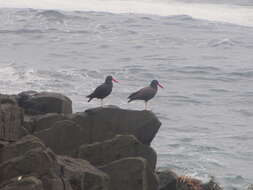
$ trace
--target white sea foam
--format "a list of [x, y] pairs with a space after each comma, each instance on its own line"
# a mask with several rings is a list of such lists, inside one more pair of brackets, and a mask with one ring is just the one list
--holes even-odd
[[135, 0], [94, 0], [90, 1], [86, 0], [36, 0], [38, 1], [30, 0], [0, 0], [0, 7], [21, 8], [51, 9], [70, 10], [93, 11], [99, 11], [117, 13], [130, 13], [151, 14], [163, 16], [178, 15], [188, 15], [194, 18], [203, 19], [214, 21], [226, 22], [234, 24], [249, 26], [253, 26], [253, 7], [249, 6], [245, 7], [237, 5], [219, 4], [212, 4], [188, 3], [178, 2], [174, 0], [143, 0], [139, 1]]

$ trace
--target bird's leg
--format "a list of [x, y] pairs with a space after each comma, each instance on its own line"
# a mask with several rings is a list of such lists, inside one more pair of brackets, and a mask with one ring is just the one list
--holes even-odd
[[145, 101], [145, 110], [147, 110], [147, 101]]
[[103, 105], [103, 99], [101, 99], [101, 107], [105, 107]]

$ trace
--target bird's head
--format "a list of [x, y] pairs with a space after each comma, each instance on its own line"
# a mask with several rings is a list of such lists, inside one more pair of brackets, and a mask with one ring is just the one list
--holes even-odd
[[105, 82], [106, 83], [111, 83], [112, 81], [117, 83], [119, 82], [115, 79], [110, 75], [106, 77]]
[[150, 85], [151, 86], [157, 88], [158, 85], [160, 88], [164, 88], [157, 80], [153, 80]]

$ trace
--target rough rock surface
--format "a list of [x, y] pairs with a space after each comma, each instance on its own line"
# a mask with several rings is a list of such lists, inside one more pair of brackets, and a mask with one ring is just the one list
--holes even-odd
[[109, 108], [97, 108], [86, 110], [85, 113], [78, 113], [71, 116], [71, 118], [79, 124], [83, 128], [86, 134], [84, 134], [87, 139], [88, 143], [98, 142], [113, 138], [117, 134], [127, 135], [128, 134], [133, 135], [140, 141], [144, 144], [149, 145], [155, 136], [161, 124], [157, 117], [153, 113], [149, 111], [143, 111], [127, 110], [116, 108], [107, 107]]
[[23, 127], [22, 129], [23, 119], [23, 114], [22, 109], [18, 106], [17, 105], [14, 97], [12, 96], [4, 95], [0, 95], [0, 140], [13, 141], [17, 140], [19, 138], [25, 134]]
[[[86, 110], [85, 112], [72, 114], [72, 104], [70, 100], [62, 94], [44, 92], [40, 93], [33, 91], [27, 91], [14, 96], [6, 95], [0, 95], [0, 190], [95, 190], [158, 190], [158, 180], [154, 171], [156, 163], [156, 153], [149, 145], [155, 136], [161, 124], [157, 118], [152, 112], [146, 111], [123, 110], [116, 107], [98, 108]], [[78, 157], [80, 158], [73, 158], [68, 156]], [[27, 135], [28, 132], [34, 135]]]
[[49, 147], [56, 153], [59, 154], [71, 155], [76, 154], [77, 148], [81, 145], [83, 141], [81, 140], [85, 137], [82, 136], [81, 129], [77, 124], [71, 121], [67, 120], [60, 120], [62, 121], [57, 121], [51, 128], [34, 133], [34, 135], [38, 137]]
[[[104, 141], [113, 138], [118, 134], [133, 135], [140, 141], [145, 144], [150, 144], [160, 126], [160, 122], [153, 113], [146, 111], [140, 111], [124, 110], [117, 108], [96, 108], [98, 109], [93, 109], [86, 112], [79, 113], [62, 116], [56, 115], [41, 117], [43, 119], [38, 119], [37, 123], [33, 124], [35, 129], [38, 128], [40, 129], [33, 134], [38, 137], [57, 154], [62, 154], [74, 156], [81, 145]], [[152, 168], [154, 165], [155, 161], [152, 161]]]
[[54, 164], [55, 159], [55, 155], [48, 149], [44, 150], [38, 149], [32, 149], [24, 154], [23, 156], [16, 157], [12, 159], [6, 161], [0, 164], [0, 183], [4, 181], [17, 176], [28, 175], [38, 176], [45, 175], [49, 172], [50, 168], [52, 168]]
[[176, 190], [176, 186], [177, 180], [178, 177], [176, 173], [170, 170], [163, 170], [165, 171], [160, 171], [156, 172], [159, 178], [159, 190]]
[[70, 157], [62, 156], [58, 156], [57, 163], [64, 168], [62, 168], [64, 174], [64, 178], [68, 180], [74, 190], [110, 190], [108, 189], [109, 181], [109, 176], [103, 172], [99, 170], [86, 161], [81, 159], [75, 159]]
[[36, 149], [41, 148], [42, 150], [46, 148], [42, 142], [36, 137], [31, 135], [26, 135], [28, 136], [25, 136], [18, 141], [11, 143], [8, 144], [1, 149], [0, 150], [0, 163], [1, 163], [8, 160], [9, 159], [11, 159], [15, 157], [21, 156], [28, 151], [29, 151], [32, 149]]
[[28, 151], [29, 151], [32, 149], [38, 149], [45, 150], [46, 148], [44, 144], [42, 143], [40, 139], [36, 137], [31, 135], [26, 135], [28, 136], [25, 136], [19, 140], [15, 142], [6, 144], [1, 150], [0, 148], [0, 163], [12, 158], [16, 157], [21, 156]]
[[64, 120], [67, 118], [63, 115], [65, 114], [51, 113], [46, 113], [48, 114], [36, 115], [33, 116], [25, 115], [24, 120], [26, 129], [31, 133], [37, 132], [43, 130], [50, 128], [55, 124], [55, 122], [62, 120]]
[[[7, 184], [4, 184], [0, 185], [0, 190], [43, 190], [43, 185], [41, 181], [37, 178], [33, 176], [27, 176], [25, 177], [24, 177], [20, 180], [19, 180], [16, 178], [11, 179]], [[2, 185], [2, 189], [1, 187]]]
[[85, 145], [83, 145], [79, 148], [78, 157], [89, 161], [92, 165], [99, 166], [108, 164], [113, 161], [121, 159], [127, 157], [142, 157], [146, 159], [150, 165], [153, 170], [155, 169], [157, 156], [155, 151], [149, 146], [143, 144], [139, 141], [132, 135], [118, 135], [112, 139], [101, 142]]
[[70, 190], [108, 190], [109, 176], [93, 166], [87, 161], [81, 159], [77, 159], [65, 156], [58, 156], [45, 146], [39, 138], [31, 135], [28, 135], [15, 142], [6, 144], [0, 151], [1, 155], [0, 170], [0, 189], [8, 190], [10, 189], [17, 190], [21, 189], [42, 190], [43, 188], [47, 190], [63, 190], [61, 189]]
[[103, 166], [98, 169], [100, 169], [106, 173], [111, 177], [110, 190], [158, 190], [158, 180], [156, 176], [153, 172], [146, 160], [140, 157], [128, 157], [130, 158], [126, 158], [112, 162], [110, 164]]
[[72, 113], [72, 101], [67, 97], [63, 95], [58, 93], [48, 92], [44, 92], [38, 93], [35, 91], [27, 91], [19, 94], [18, 93], [17, 100], [20, 107], [24, 108], [24, 109], [27, 114], [35, 115], [35, 114], [56, 113], [62, 113], [67, 114]]

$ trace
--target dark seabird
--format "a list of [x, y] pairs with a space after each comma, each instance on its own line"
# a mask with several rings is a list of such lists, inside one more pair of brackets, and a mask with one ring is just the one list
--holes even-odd
[[129, 99], [128, 102], [130, 102], [134, 100], [144, 100], [145, 102], [145, 110], [147, 110], [147, 102], [151, 99], [156, 95], [158, 89], [157, 86], [162, 87], [160, 88], [164, 88], [157, 80], [153, 80], [150, 84], [149, 86], [143, 88], [138, 91], [131, 94], [130, 95], [128, 98]]
[[89, 95], [85, 97], [89, 98], [88, 102], [89, 102], [94, 98], [101, 99], [101, 105], [103, 108], [103, 99], [109, 95], [111, 93], [113, 85], [112, 81], [116, 82], [117, 83], [119, 82], [111, 76], [107, 76], [104, 83], [97, 87], [97, 88]]

